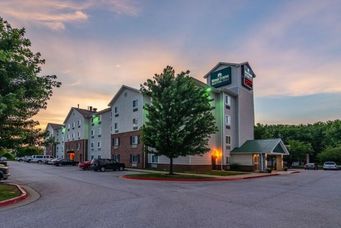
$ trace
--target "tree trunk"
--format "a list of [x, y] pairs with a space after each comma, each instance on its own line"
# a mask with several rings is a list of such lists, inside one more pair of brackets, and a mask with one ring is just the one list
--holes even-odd
[[174, 175], [173, 170], [173, 159], [171, 156], [170, 161], [169, 174], [170, 175]]

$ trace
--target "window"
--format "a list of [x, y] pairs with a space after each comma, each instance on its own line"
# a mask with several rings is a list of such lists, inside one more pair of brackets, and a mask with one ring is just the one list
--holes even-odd
[[78, 131], [78, 138], [80, 138], [80, 131]]
[[133, 112], [137, 111], [138, 109], [138, 100], [136, 99], [134, 100], [133, 101]]
[[94, 146], [94, 143], [92, 141], [91, 143], [91, 148], [95, 147]]
[[154, 154], [152, 154], [151, 159], [151, 163], [158, 163], [158, 156]]
[[101, 142], [99, 140], [97, 143], [97, 147], [100, 148], [101, 148]]
[[75, 122], [72, 123], [72, 128], [76, 127], [75, 126]]
[[118, 123], [114, 123], [114, 128], [115, 132], [118, 132]]
[[115, 146], [119, 146], [120, 142], [120, 138], [119, 137], [115, 137], [117, 138], [114, 138], [113, 145]]
[[131, 145], [135, 145], [139, 144], [139, 136], [132, 136], [130, 137], [131, 143]]
[[72, 139], [74, 139], [74, 132], [72, 132]]
[[80, 150], [80, 143], [78, 143], [77, 146], [77, 150]]
[[118, 112], [118, 107], [116, 105], [114, 108], [114, 113], [117, 114]]
[[140, 155], [134, 155], [130, 154], [130, 163], [136, 163], [134, 164], [140, 163]]
[[226, 144], [230, 145], [231, 143], [231, 136], [227, 135], [226, 138]]
[[114, 154], [113, 156], [112, 154], [112, 159], [116, 161], [116, 162], [120, 162], [120, 154]]
[[81, 125], [81, 120], [78, 120], [78, 127], [82, 126]]
[[225, 105], [229, 108], [231, 105], [231, 97], [227, 95], [225, 97]]
[[225, 124], [226, 126], [230, 126], [231, 124], [231, 117], [228, 115], [226, 115], [225, 118]]
[[99, 128], [98, 131], [98, 136], [101, 136], [102, 132], [101, 128]]
[[68, 124], [68, 128], [69, 130], [71, 126], [69, 122]]
[[137, 118], [133, 118], [133, 122], [132, 120], [133, 124], [133, 130], [137, 130], [138, 128], [138, 119]]
[[91, 136], [94, 136], [95, 132], [94, 134], [94, 130], [91, 130]]

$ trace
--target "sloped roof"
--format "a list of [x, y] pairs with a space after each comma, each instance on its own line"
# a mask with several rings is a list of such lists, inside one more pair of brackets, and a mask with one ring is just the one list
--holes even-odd
[[[232, 66], [239, 67], [243, 65], [247, 65], [251, 70], [254, 74], [254, 72], [248, 62], [236, 63], [220, 62], [217, 65], [211, 69], [205, 76], [204, 74], [204, 78], [206, 78], [213, 72], [218, 68], [223, 65], [228, 66]], [[256, 77], [255, 73], [254, 76], [255, 77]]]
[[92, 117], [93, 114], [97, 112], [95, 111], [92, 110], [92, 111], [85, 109], [78, 108], [72, 107], [69, 112], [67, 116], [64, 121], [64, 123], [65, 123], [67, 119], [68, 119], [71, 114], [73, 110], [75, 110], [80, 113], [83, 117], [87, 119]]
[[281, 139], [262, 139], [258, 140], [248, 140], [240, 147], [235, 148], [230, 152], [235, 153], [279, 153], [283, 154], [288, 155], [289, 153], [287, 149]]
[[111, 106], [118, 98], [123, 91], [127, 89], [128, 90], [134, 91], [135, 92], [140, 93], [140, 90], [124, 85], [122, 85], [118, 92], [115, 95], [109, 103], [108, 106]]
[[46, 132], [49, 126], [51, 126], [53, 130], [56, 130], [64, 126], [63, 124], [49, 123], [46, 125]]
[[111, 110], [111, 108], [108, 108], [104, 109], [100, 111], [97, 112], [97, 114], [102, 114], [108, 112], [112, 111]]

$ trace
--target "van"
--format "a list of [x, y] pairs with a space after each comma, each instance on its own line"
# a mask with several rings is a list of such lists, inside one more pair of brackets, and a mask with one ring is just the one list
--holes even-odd
[[29, 161], [29, 162], [36, 163], [42, 163], [48, 160], [49, 159], [53, 158], [52, 156], [48, 155], [32, 155], [30, 160]]

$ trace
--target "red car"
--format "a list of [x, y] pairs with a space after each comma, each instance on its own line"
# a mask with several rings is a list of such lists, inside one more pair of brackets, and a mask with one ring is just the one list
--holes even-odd
[[84, 169], [82, 170], [86, 170], [90, 169], [91, 165], [91, 161], [83, 161], [85, 162], [80, 162], [79, 164], [79, 168]]

